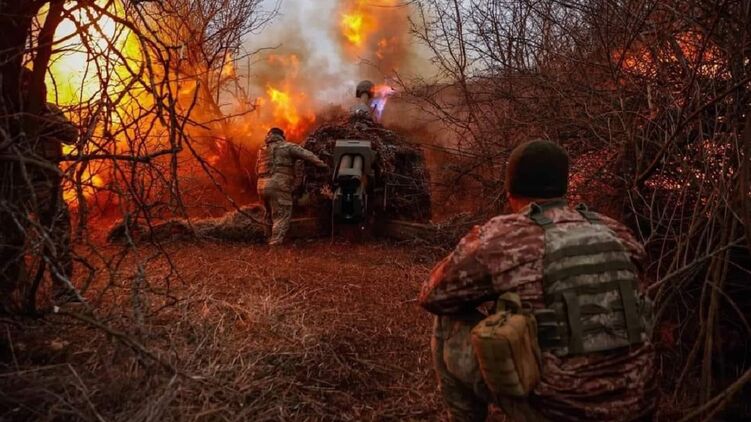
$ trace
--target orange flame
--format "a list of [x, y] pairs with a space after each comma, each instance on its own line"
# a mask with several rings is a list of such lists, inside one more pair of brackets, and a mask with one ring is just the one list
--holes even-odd
[[405, 3], [398, 0], [343, 0], [340, 10], [339, 28], [341, 41], [343, 50], [351, 57], [364, 58], [377, 61], [379, 65], [387, 69], [398, 67], [408, 50], [407, 38], [409, 9]]
[[301, 93], [294, 95], [269, 85], [267, 89], [267, 95], [274, 107], [273, 114], [276, 126], [280, 126], [291, 137], [296, 137], [301, 135], [315, 120], [315, 115], [311, 113], [304, 114], [298, 110], [298, 104], [305, 103], [305, 95]]
[[271, 114], [270, 119], [266, 119], [267, 126], [276, 126], [282, 128], [290, 139], [303, 135], [306, 130], [310, 128], [315, 121], [315, 114], [313, 106], [304, 92], [297, 91], [292, 88], [298, 86], [299, 60], [296, 55], [292, 54], [287, 56], [277, 55], [270, 55], [267, 60], [271, 64], [279, 68], [278, 74], [284, 75], [283, 81], [268, 82], [266, 89], [266, 98], [260, 101], [261, 107], [268, 103], [271, 107]]
[[[95, 98], [104, 90], [110, 93], [120, 93], [129, 81], [127, 66], [133, 65], [141, 59], [140, 46], [129, 29], [116, 23], [115, 19], [106, 15], [88, 14], [82, 10], [75, 13], [74, 17], [79, 26], [70, 18], [63, 19], [56, 29], [55, 40], [66, 40], [62, 49], [52, 55], [46, 82], [48, 88], [48, 100], [64, 108], [70, 106], [74, 108]], [[72, 206], [76, 206], [79, 199], [79, 193], [87, 200], [92, 199], [100, 188], [107, 184], [109, 165], [92, 166], [88, 164], [76, 178], [80, 181], [80, 193], [71, 183], [63, 186], [63, 199]], [[111, 66], [114, 72], [109, 84], [105, 87], [100, 86], [99, 78], [92, 77], [91, 68], [106, 68]], [[124, 13], [123, 5], [117, 1], [106, 6], [110, 12], [122, 17]], [[107, 53], [112, 45], [119, 50], [120, 56], [127, 64], [116, 59], [108, 63]], [[63, 145], [63, 154], [77, 154], [77, 146]], [[37, 17], [40, 21], [46, 19], [47, 9], [43, 8]], [[77, 114], [66, 116], [75, 122], [81, 117]], [[88, 45], [87, 50], [69, 46]], [[129, 93], [129, 99], [136, 99], [137, 94]], [[97, 0], [98, 5], [104, 7], [105, 3]], [[126, 108], [124, 101], [117, 107]], [[97, 65], [91, 66], [90, 61], [96, 61]], [[63, 163], [61, 168], [66, 169], [67, 165]]]
[[715, 76], [723, 68], [717, 64], [722, 55], [718, 48], [711, 42], [707, 43], [702, 34], [687, 32], [675, 35], [677, 51], [674, 47], [656, 44], [650, 47], [637, 45], [626, 51], [616, 51], [613, 55], [614, 62], [620, 63], [623, 70], [632, 75], [642, 77], [651, 77], [655, 75], [659, 66], [668, 66], [678, 64], [680, 60], [679, 55], [683, 57], [688, 63], [699, 63], [698, 73], [704, 76]]
[[358, 11], [354, 11], [351, 13], [343, 13], [340, 25], [343, 36], [355, 47], [360, 48], [373, 30], [373, 25], [369, 17]]
[[341, 34], [351, 47], [360, 52], [365, 48], [370, 48], [372, 44], [376, 46], [387, 46], [391, 41], [388, 36], [380, 33], [383, 25], [381, 14], [388, 13], [390, 7], [394, 7], [398, 5], [398, 0], [356, 0], [347, 2], [341, 13], [340, 26]]

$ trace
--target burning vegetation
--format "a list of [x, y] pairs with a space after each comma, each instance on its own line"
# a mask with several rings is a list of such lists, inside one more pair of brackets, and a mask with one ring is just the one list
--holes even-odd
[[[533, 136], [557, 140], [572, 158], [571, 202], [583, 202], [629, 224], [648, 251], [649, 293], [656, 303], [655, 343], [661, 356], [660, 418], [708, 419], [751, 415], [749, 404], [737, 399], [749, 393], [751, 233], [751, 43], [748, 1], [539, 2], [351, 0], [316, 2], [323, 12], [307, 10], [303, 4], [280, 11], [259, 0], [67, 1], [6, 1], [0, 8], [0, 215], [3, 277], [19, 284], [13, 293], [0, 292], [4, 312], [0, 357], [0, 419], [183, 419], [186, 414], [229, 419], [437, 419], [439, 414], [426, 346], [430, 323], [411, 303], [434, 261], [472, 223], [481, 222], [507, 208], [502, 176], [510, 149]], [[336, 217], [336, 141], [363, 141], [373, 153], [373, 172], [346, 180], [369, 189], [368, 206], [389, 221], [403, 220], [431, 230], [410, 237], [409, 247], [379, 242], [354, 245], [316, 241], [270, 252], [258, 246], [267, 231], [256, 193], [256, 155], [270, 127], [279, 127], [330, 165], [332, 172], [298, 167], [297, 217], [315, 217], [326, 229]], [[88, 312], [50, 315], [49, 284], [62, 276], [90, 301]], [[79, 135], [52, 160], [42, 152], [46, 134], [39, 129], [58, 109]], [[354, 86], [363, 78], [375, 82], [366, 120], [351, 117]], [[70, 218], [74, 277], [60, 262], [59, 221]], [[47, 207], [58, 194], [67, 208], [49, 220]], [[59, 191], [39, 184], [39, 173], [62, 183]]]

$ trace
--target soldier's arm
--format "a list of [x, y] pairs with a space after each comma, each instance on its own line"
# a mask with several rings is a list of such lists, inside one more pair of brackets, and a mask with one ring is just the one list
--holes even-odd
[[482, 246], [480, 238], [480, 227], [475, 227], [469, 234], [462, 239], [454, 251], [440, 262], [432, 271], [429, 279], [422, 287], [418, 300], [421, 306], [430, 312], [436, 314], [449, 314], [458, 313], [472, 308], [493, 297], [494, 293], [490, 274], [487, 267], [477, 259], [478, 253]]
[[76, 143], [78, 139], [78, 130], [65, 115], [56, 105], [50, 103], [47, 105], [49, 112], [45, 117], [45, 134], [47, 136], [54, 137], [64, 144], [71, 145]]
[[439, 314], [454, 313], [496, 298], [501, 294], [508, 291], [514, 291], [530, 293], [539, 283], [541, 269], [534, 265], [540, 262], [544, 249], [544, 232], [526, 217], [519, 214], [510, 214], [494, 218], [481, 227], [476, 227], [460, 242], [455, 251], [434, 269], [429, 281], [423, 288], [420, 297], [420, 303], [429, 311]]
[[633, 235], [630, 229], [629, 229], [623, 224], [615, 220], [603, 215], [599, 215], [604, 224], [608, 226], [621, 240], [627, 248], [633, 259], [636, 263], [641, 265], [646, 257], [646, 253], [642, 245]]
[[295, 158], [304, 160], [309, 162], [319, 167], [327, 167], [327, 165], [314, 154], [310, 151], [298, 145], [293, 144], [291, 148], [291, 153]]

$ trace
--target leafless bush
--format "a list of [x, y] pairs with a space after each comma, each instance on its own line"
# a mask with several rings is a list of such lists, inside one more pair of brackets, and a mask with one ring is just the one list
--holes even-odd
[[431, 52], [437, 71], [436, 78], [402, 81], [416, 103], [456, 133], [455, 147], [462, 153], [461, 163], [447, 176], [477, 179], [488, 199], [502, 198], [502, 164], [513, 146], [531, 137], [552, 138], [567, 147], [573, 159], [572, 199], [584, 200], [612, 215], [628, 220], [645, 242], [651, 257], [650, 276], [656, 279], [650, 290], [659, 303], [657, 341], [663, 350], [666, 391], [675, 392], [665, 400], [667, 407], [696, 409], [689, 416], [710, 419], [746, 384], [751, 373], [744, 356], [751, 346], [747, 341], [728, 340], [748, 337], [749, 289], [745, 281], [751, 268], [746, 236], [749, 222], [748, 153], [743, 133], [751, 130], [746, 122], [751, 95], [750, 37], [751, 5], [748, 1], [506, 1], [469, 1], [418, 1], [419, 16], [413, 23], [414, 33]]
[[[232, 62], [246, 53], [241, 48], [242, 38], [266, 24], [276, 12], [261, 9], [259, 0], [221, 0], [144, 2], [111, 0], [70, 2], [54, 1], [10, 2], [0, 14], [9, 35], [2, 46], [2, 139], [0, 145], [2, 179], [0, 203], [2, 218], [3, 285], [19, 284], [27, 310], [35, 310], [36, 289], [47, 273], [69, 281], [70, 271], [59, 267], [59, 250], [69, 247], [56, 237], [52, 224], [43, 218], [48, 201], [37, 197], [53, 188], [54, 209], [64, 210], [67, 202], [75, 202], [75, 237], [94, 251], [87, 229], [92, 215], [115, 211], [135, 224], [149, 224], [165, 216], [189, 216], [184, 197], [207, 194], [194, 186], [184, 187], [182, 174], [203, 172], [218, 189], [222, 176], [210, 158], [222, 153], [239, 153], [221, 129], [231, 117], [222, 110], [220, 99], [236, 81]], [[34, 128], [47, 106], [47, 89], [58, 102], [68, 104], [63, 111], [78, 126], [78, 141], [53, 161], [38, 151], [44, 134]], [[83, 58], [77, 97], [58, 88], [69, 75], [54, 72], [56, 62], [74, 53]], [[90, 270], [89, 280], [95, 271], [117, 272], [117, 261], [102, 256], [100, 262], [86, 262], [79, 253], [80, 268]], [[22, 67], [34, 67], [28, 88], [22, 87]], [[64, 20], [74, 27], [72, 34], [56, 35], [56, 29]], [[39, 188], [36, 174], [49, 174], [50, 186]], [[135, 247], [131, 241], [120, 254], [128, 254]], [[58, 228], [68, 219], [67, 214], [57, 218]], [[245, 103], [247, 111], [255, 106]], [[52, 81], [46, 88], [45, 78]]]

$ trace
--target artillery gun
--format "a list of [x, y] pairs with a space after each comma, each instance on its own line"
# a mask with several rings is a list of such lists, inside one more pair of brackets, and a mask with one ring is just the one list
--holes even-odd
[[[362, 232], [399, 239], [433, 238], [440, 228], [430, 223], [431, 213], [430, 179], [423, 152], [420, 147], [375, 121], [369, 103], [373, 98], [373, 84], [363, 82], [358, 87], [357, 95], [360, 103], [353, 108], [349, 118], [338, 123], [321, 125], [302, 144], [329, 165], [330, 171], [298, 163], [295, 173], [299, 176], [298, 187], [294, 194], [296, 205], [288, 236], [292, 238], [310, 238], [324, 236], [331, 233]], [[198, 219], [191, 222], [180, 218], [172, 218], [144, 228], [126, 218], [115, 223], [110, 230], [108, 240], [112, 242], [127, 241], [129, 231], [134, 231], [139, 239], [206, 238], [255, 242], [264, 241], [265, 233], [261, 208], [256, 205], [232, 211], [219, 218]]]
[[358, 140], [336, 140], [334, 147], [334, 158], [333, 163], [335, 163], [332, 185], [334, 189], [332, 203], [332, 214], [336, 222], [360, 223], [368, 214], [368, 181], [376, 175], [372, 165], [375, 159], [375, 153], [372, 148], [370, 141]]
[[374, 120], [369, 103], [373, 98], [373, 84], [365, 80], [358, 85], [357, 96], [360, 101], [352, 110], [348, 119], [339, 123], [323, 125], [313, 132], [302, 145], [330, 165], [331, 172], [306, 167], [296, 172], [302, 175], [296, 195], [297, 200], [296, 213], [290, 233], [295, 233], [295, 237], [305, 237], [349, 230], [353, 227], [378, 235], [402, 238], [402, 232], [429, 226], [431, 207], [430, 178], [422, 149], [395, 132], [387, 129]]

